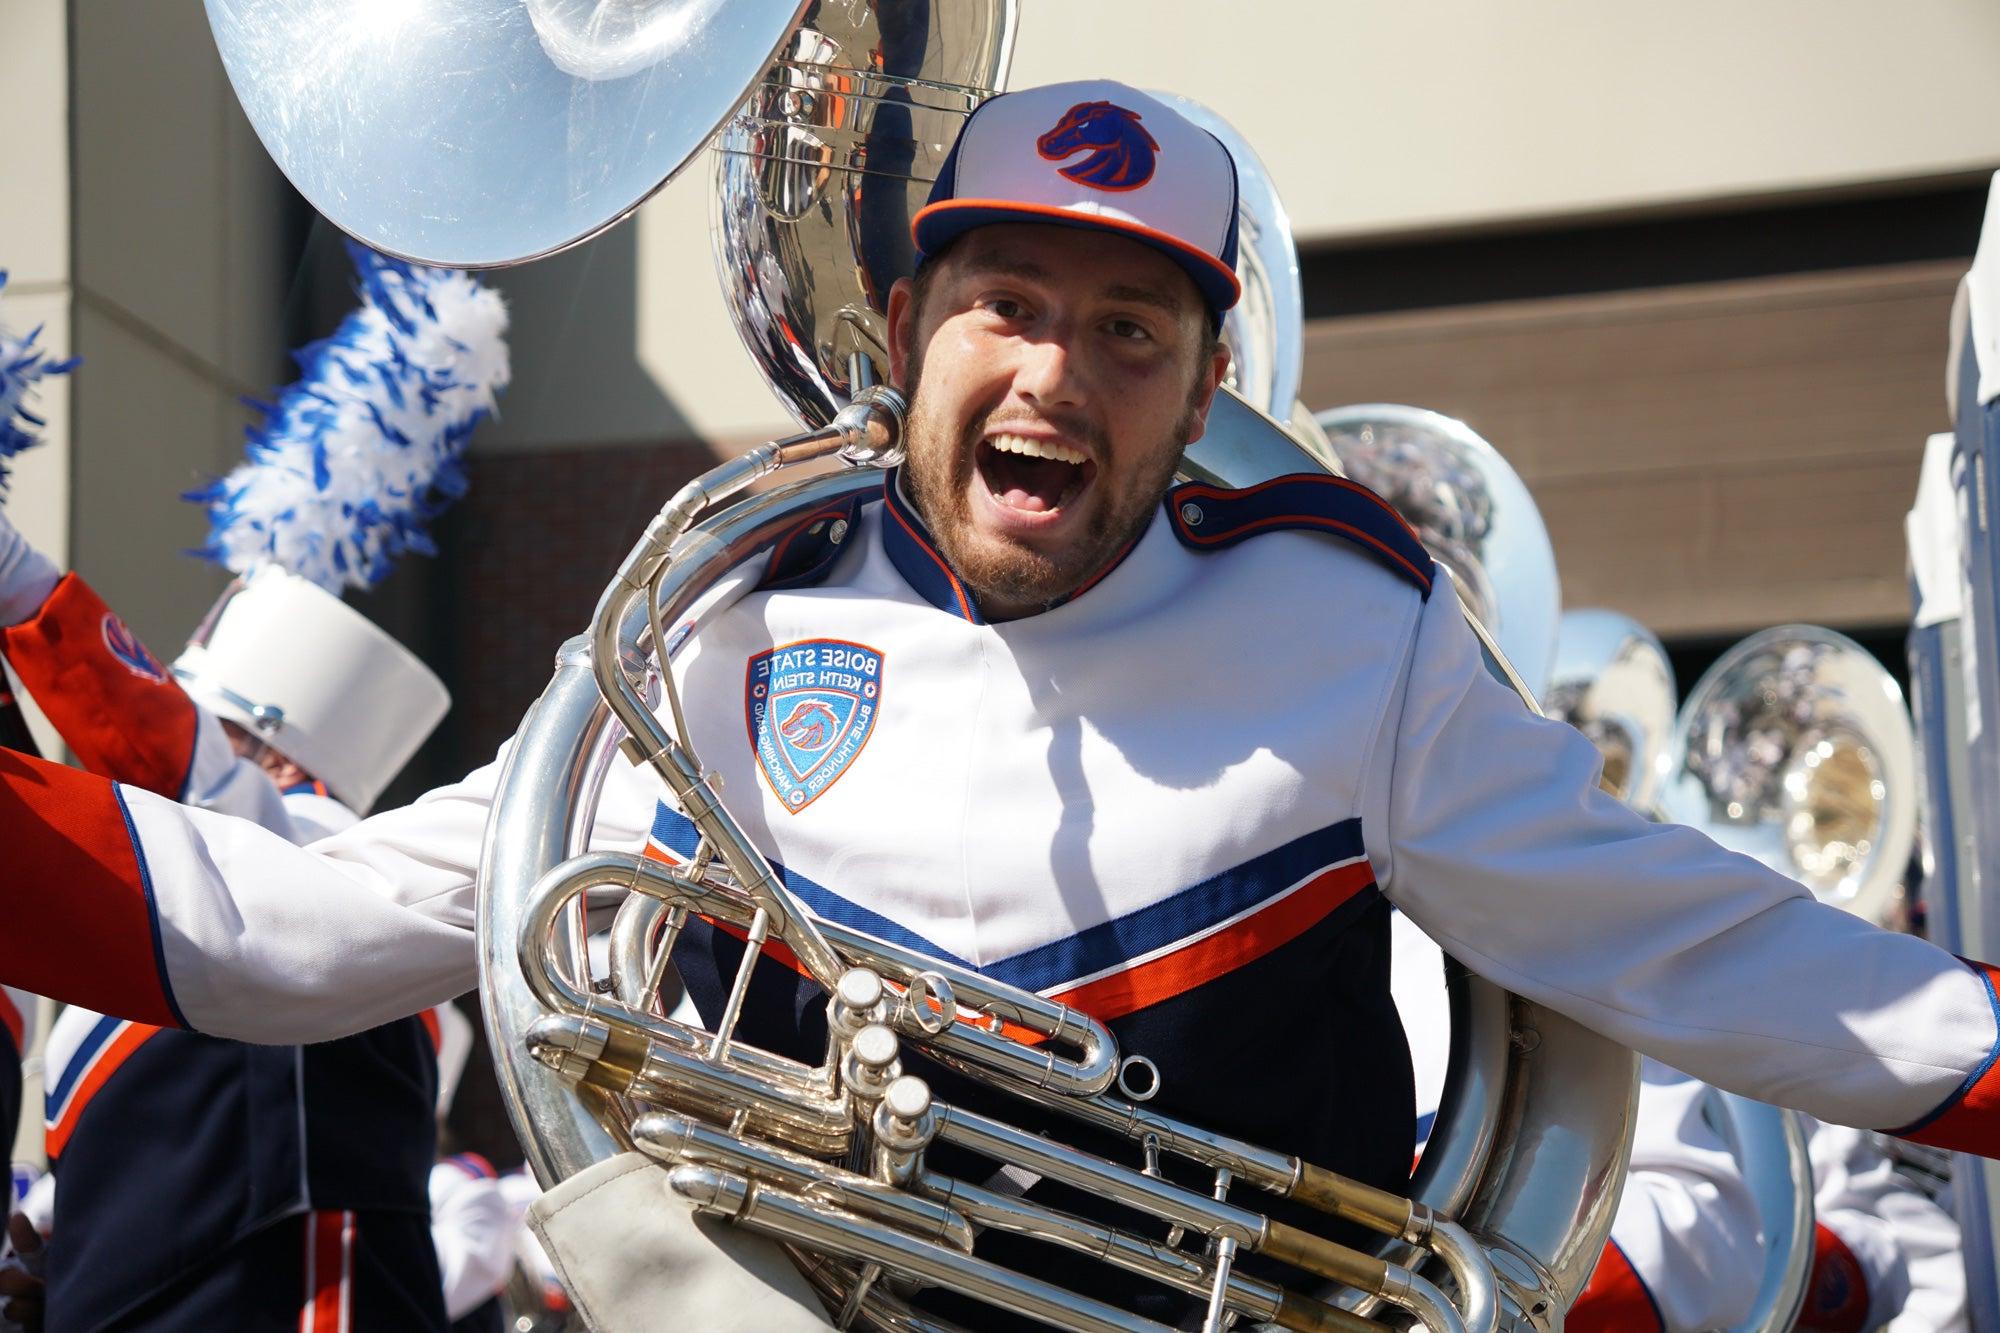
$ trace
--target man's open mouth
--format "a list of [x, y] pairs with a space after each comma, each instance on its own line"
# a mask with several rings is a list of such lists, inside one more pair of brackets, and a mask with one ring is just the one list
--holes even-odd
[[1082, 451], [1058, 442], [1001, 433], [986, 437], [976, 446], [975, 463], [980, 476], [993, 498], [1002, 506], [1026, 513], [1053, 513], [1080, 494], [1095, 476], [1096, 464]]

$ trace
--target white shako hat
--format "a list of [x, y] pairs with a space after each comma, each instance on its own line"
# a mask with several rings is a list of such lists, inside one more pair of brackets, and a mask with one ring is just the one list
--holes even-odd
[[1131, 86], [1103, 79], [1040, 86], [992, 96], [969, 115], [911, 231], [917, 252], [929, 258], [971, 228], [1002, 222], [1030, 222], [1106, 231], [1131, 237], [1166, 254], [1190, 274], [1217, 320], [1241, 295], [1235, 272], [1239, 219], [1235, 162], [1221, 141], [1165, 103]]
[[448, 711], [451, 696], [439, 678], [401, 644], [339, 598], [307, 579], [268, 565], [234, 582], [211, 610], [172, 669], [189, 695], [204, 707], [258, 736], [326, 785], [333, 797], [364, 814]]

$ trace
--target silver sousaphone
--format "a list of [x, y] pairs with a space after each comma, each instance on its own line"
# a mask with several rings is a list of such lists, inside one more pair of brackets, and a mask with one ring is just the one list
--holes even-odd
[[[513, 263], [580, 242], [634, 208], [722, 124], [716, 218], [740, 329], [807, 433], [763, 446], [694, 480], [662, 507], [520, 729], [500, 777], [480, 870], [481, 993], [506, 1099], [537, 1177], [552, 1186], [636, 1148], [685, 1204], [791, 1246], [839, 1322], [898, 1330], [945, 1328], [908, 1305], [916, 1289], [941, 1284], [1058, 1329], [1151, 1329], [1155, 1325], [966, 1252], [977, 1229], [1020, 1230], [1199, 1296], [1212, 1329], [1241, 1318], [1297, 1328], [1380, 1328], [1341, 1306], [1396, 1307], [1431, 1328], [1555, 1327], [1600, 1254], [1623, 1169], [1633, 1082], [1631, 1055], [1553, 1013], [1478, 981], [1457, 990], [1451, 1079], [1412, 1202], [1147, 1109], [1143, 1052], [1124, 1053], [1091, 1018], [811, 917], [743, 834], [683, 738], [683, 700], [658, 670], [660, 644], [724, 572], [758, 556], [816, 506], [863, 487], [900, 456], [901, 397], [882, 386], [880, 299], [908, 264], [908, 213], [966, 109], [999, 85], [1015, 18], [1003, 1], [760, 4], [734, 0], [320, 0], [207, 0], [227, 68], [259, 133], [299, 188], [343, 228], [404, 257], [452, 265]], [[734, 1044], [733, 1007], [710, 1029], [662, 1013], [677, 922], [692, 910], [784, 944], [828, 992], [833, 1043], [817, 1066]], [[702, 852], [685, 868], [583, 849], [603, 776], [613, 762], [644, 763], [703, 833]], [[931, 1173], [923, 1147], [968, 1136], [1027, 1169], [1124, 1200], [1161, 1219], [1168, 1242], [1109, 1229]], [[907, 1043], [1052, 1113], [1128, 1137], [1125, 1160], [1103, 1160], [937, 1103], [922, 1081], [894, 1075]], [[1185, 470], [1235, 485], [1317, 465], [1269, 417], [1225, 392]], [[1378, 1254], [1362, 1254], [1269, 1220], [1258, 1202], [1275, 1194], [1379, 1232]], [[1236, 1254], [1278, 1254], [1333, 1283], [1325, 1293], [1285, 1292], [1234, 1269]], [[604, 897], [615, 915], [607, 974], [592, 971], [584, 904]], [[739, 499], [745, 487], [797, 463], [840, 458], [850, 466]], [[1186, 1190], [1144, 1170], [1153, 1151], [1205, 1168], [1213, 1185]]]
[[1657, 800], [1675, 722], [1677, 691], [1672, 665], [1662, 644], [1649, 629], [1624, 614], [1596, 607], [1567, 610], [1560, 617], [1556, 658], [1544, 701], [1548, 712], [1581, 730], [1599, 751], [1604, 761], [1600, 784], [1607, 793], [1649, 818], [1656, 817]]

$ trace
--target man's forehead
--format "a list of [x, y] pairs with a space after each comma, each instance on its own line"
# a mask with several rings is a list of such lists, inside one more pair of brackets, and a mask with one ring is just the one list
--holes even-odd
[[1169, 312], [1202, 315], [1207, 308], [1193, 282], [1179, 266], [1149, 246], [1116, 234], [1054, 225], [1009, 223], [982, 227], [965, 235], [946, 257], [951, 267], [964, 275], [996, 274], [1032, 281], [1061, 284], [1077, 290], [1152, 305]]

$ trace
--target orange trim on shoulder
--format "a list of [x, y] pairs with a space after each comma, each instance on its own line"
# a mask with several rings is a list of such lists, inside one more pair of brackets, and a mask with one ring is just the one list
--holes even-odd
[[1375, 550], [1407, 571], [1427, 589], [1432, 585], [1430, 577], [1387, 543], [1355, 526], [1319, 515], [1300, 514], [1296, 515], [1272, 515], [1235, 527], [1210, 534], [1204, 534], [1185, 529], [1188, 540], [1202, 546], [1213, 545], [1270, 527], [1297, 528], [1301, 526], [1314, 526], [1338, 531]]
[[1421, 537], [1394, 506], [1372, 489], [1348, 478], [1325, 474], [1304, 472], [1286, 474], [1245, 488], [1227, 488], [1199, 482], [1186, 483], [1175, 488], [1175, 493], [1188, 493], [1216, 499], [1226, 499], [1257, 494], [1276, 487], [1302, 481], [1333, 486], [1348, 491], [1374, 503], [1378, 507], [1410, 536], [1411, 540], [1421, 544]]
[[774, 546], [766, 562], [766, 577], [781, 564], [784, 553], [795, 538], [807, 531], [817, 522], [848, 517], [845, 507], [832, 507], [814, 512], [785, 532]]

